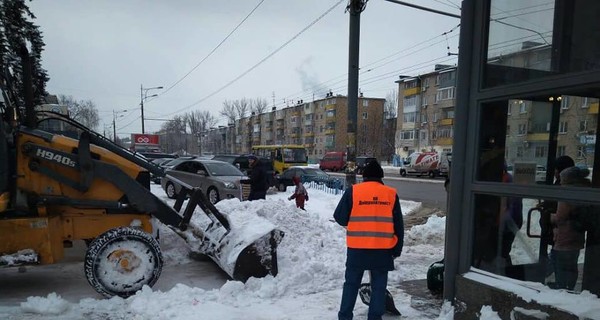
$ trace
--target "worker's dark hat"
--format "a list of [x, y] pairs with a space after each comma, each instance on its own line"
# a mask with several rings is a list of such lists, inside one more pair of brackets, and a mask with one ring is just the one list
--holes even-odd
[[384, 173], [382, 168], [376, 159], [368, 162], [363, 171], [363, 178], [369, 178], [380, 179], [384, 177]]

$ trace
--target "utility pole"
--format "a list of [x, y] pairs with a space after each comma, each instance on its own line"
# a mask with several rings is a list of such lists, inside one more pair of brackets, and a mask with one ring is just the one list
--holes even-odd
[[114, 110], [113, 111], [113, 142], [117, 143], [116, 138], [116, 114]]
[[150, 96], [147, 96], [147, 92], [150, 90], [159, 89], [163, 89], [163, 87], [161, 86], [148, 88], [144, 88], [142, 84], [140, 86], [140, 102], [141, 114], [142, 134], [145, 134], [145, 129], [144, 108], [144, 101], [148, 98], [154, 97], [158, 96], [158, 94], [154, 94]]
[[[360, 17], [361, 13], [365, 8], [367, 0], [350, 0], [350, 4], [346, 8], [350, 15], [349, 24], [349, 49], [348, 72], [348, 90], [347, 101], [348, 105], [347, 132], [348, 139], [347, 150], [347, 160], [351, 167], [354, 167], [356, 159], [356, 143], [357, 115], [359, 70], [360, 26]], [[353, 170], [346, 172], [346, 184], [351, 185], [356, 184], [356, 172]]]

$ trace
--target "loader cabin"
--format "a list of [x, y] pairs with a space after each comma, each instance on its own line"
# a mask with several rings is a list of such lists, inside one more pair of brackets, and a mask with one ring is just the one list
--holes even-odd
[[[455, 304], [454, 319], [475, 319], [483, 306], [490, 306], [503, 319], [530, 318], [524, 315], [534, 312], [537, 319], [597, 319], [600, 312], [600, 182], [600, 142], [597, 138], [599, 129], [600, 67], [600, 0], [550, 0], [528, 1], [506, 0], [463, 0], [461, 6], [460, 37], [452, 167], [446, 229], [444, 298]], [[570, 156], [577, 168], [570, 171], [578, 173], [559, 185], [554, 175], [561, 166], [554, 160], [560, 156]], [[546, 168], [544, 178], [536, 182], [537, 166]], [[569, 219], [557, 219], [557, 211], [567, 212]], [[507, 177], [507, 164], [513, 166], [512, 177]], [[565, 243], [565, 236], [571, 236], [574, 241]], [[574, 211], [564, 211], [565, 204]], [[552, 249], [559, 253], [550, 255]]]

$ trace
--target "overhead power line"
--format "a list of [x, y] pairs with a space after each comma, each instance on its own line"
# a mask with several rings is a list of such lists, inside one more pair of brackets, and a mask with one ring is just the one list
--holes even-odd
[[265, 0], [261, 0], [246, 16], [228, 35], [199, 62], [188, 72], [181, 78], [174, 83], [161, 93], [160, 95], [163, 95], [169, 91], [178, 84], [182, 81], [194, 71], [206, 60], [240, 27], [259, 7]]
[[305, 27], [299, 32], [279, 47], [257, 63], [247, 70], [226, 84], [210, 94], [199, 100], [185, 107], [164, 115], [165, 116], [169, 116], [186, 110], [206, 100], [220, 92], [234, 83], [252, 71], [273, 56], [297, 38], [315, 24], [332, 11], [340, 4], [345, 0], [341, 0], [334, 4], [334, 5]]
[[401, 1], [395, 0], [384, 0], [386, 1], [406, 6], [430, 12], [448, 16], [458, 18], [460, 19], [460, 15], [455, 14], [439, 10], [429, 8], [409, 3]]

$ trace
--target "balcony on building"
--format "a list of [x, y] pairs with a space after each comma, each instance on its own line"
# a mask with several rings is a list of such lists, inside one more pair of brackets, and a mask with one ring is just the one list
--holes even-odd
[[326, 129], [325, 131], [325, 135], [334, 135], [335, 133], [335, 128], [331, 128], [333, 129]]
[[304, 119], [304, 125], [307, 126], [311, 126], [313, 122], [312, 119]]
[[315, 103], [311, 102], [312, 103], [306, 103], [304, 106], [304, 114], [306, 115], [313, 114], [315, 109]]
[[404, 96], [408, 96], [415, 95], [421, 92], [421, 87], [419, 86], [403, 90], [403, 94]]
[[442, 125], [453, 125], [453, 118], [444, 118], [446, 119], [441, 119], [439, 124]]
[[336, 107], [336, 105], [334, 104], [329, 104], [325, 106], [325, 111], [335, 111]]
[[305, 132], [304, 135], [305, 138], [312, 137], [314, 137], [314, 132]]
[[437, 138], [437, 144], [443, 146], [449, 146], [453, 145], [453, 138], [443, 137], [445, 138]]
[[283, 120], [282, 118], [281, 120], [277, 120], [275, 127], [277, 130], [281, 130], [284, 129], [285, 125], [284, 121]]
[[285, 118], [285, 114], [286, 114], [285, 110], [277, 110], [275, 113], [275, 119], [279, 121], [280, 120], [284, 120]]
[[294, 128], [299, 128], [302, 124], [301, 118], [299, 117], [295, 117], [295, 121], [292, 121], [291, 123], [291, 127]]
[[596, 102], [589, 105], [588, 114], [598, 114], [599, 108], [599, 102]]
[[335, 141], [334, 139], [330, 139], [332, 140], [325, 141], [324, 146], [326, 148], [330, 149], [335, 147]]
[[273, 122], [272, 120], [268, 120], [267, 122], [266, 120], [265, 126], [265, 130], [272, 130], [273, 128]]

